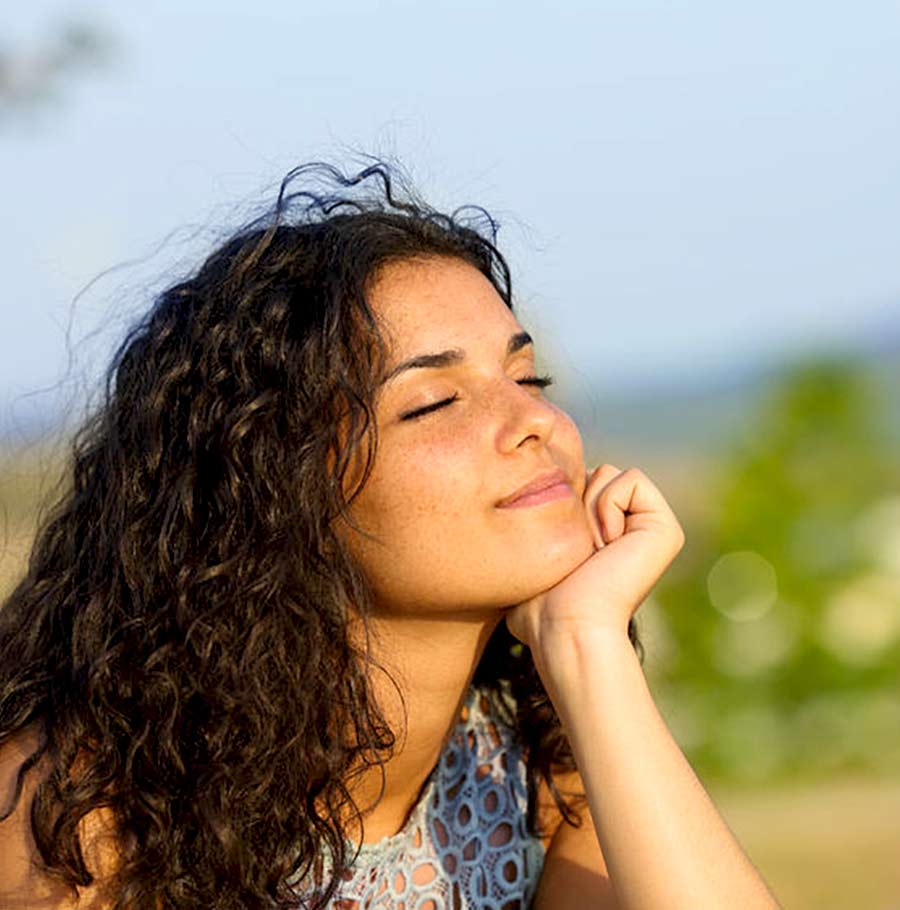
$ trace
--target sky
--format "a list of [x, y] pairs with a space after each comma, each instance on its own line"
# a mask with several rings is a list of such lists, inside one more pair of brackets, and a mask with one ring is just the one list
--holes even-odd
[[237, 3], [176, 0], [73, 3], [32, 0], [3, 9], [0, 50], [27, 57], [69, 20], [89, 22], [110, 35], [114, 51], [105, 66], [69, 74], [53, 98], [32, 110], [0, 110], [0, 266], [7, 282], [0, 308], [0, 425], [26, 423], [36, 413], [68, 406], [94, 388], [116, 342], [162, 288], [191, 270], [226, 232], [271, 201], [284, 174], [302, 162], [320, 158], [350, 168], [353, 150], [400, 160], [424, 196], [439, 207], [481, 204], [500, 221], [499, 244], [511, 262], [519, 319], [537, 338], [537, 353], [559, 374], [605, 392], [714, 378], [738, 367], [841, 346], [900, 326], [900, 3], [665, 2], [368, 2], [348, 0]]

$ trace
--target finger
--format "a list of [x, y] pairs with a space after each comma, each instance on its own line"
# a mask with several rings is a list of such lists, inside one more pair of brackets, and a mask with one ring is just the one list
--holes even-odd
[[630, 468], [615, 478], [600, 491], [597, 500], [597, 510], [601, 529], [608, 539], [614, 539], [629, 531], [641, 528], [659, 527], [660, 523], [667, 527], [679, 525], [668, 503], [653, 482], [640, 469]]
[[608, 463], [604, 463], [586, 472], [586, 477], [585, 494], [589, 493], [589, 487], [591, 492], [596, 492], [622, 473], [621, 469], [614, 465]]
[[594, 543], [598, 549], [603, 547], [610, 540], [604, 534], [597, 507], [597, 500], [603, 490], [616, 478], [622, 473], [618, 467], [608, 463], [604, 463], [588, 472], [583, 499]]

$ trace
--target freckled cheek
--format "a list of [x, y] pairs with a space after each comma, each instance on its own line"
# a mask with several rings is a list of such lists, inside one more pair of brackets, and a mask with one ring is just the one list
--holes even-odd
[[428, 517], [443, 518], [470, 514], [478, 503], [478, 482], [483, 473], [468, 447], [450, 433], [438, 441], [426, 441], [404, 451], [402, 457], [396, 459], [380, 477], [380, 485], [386, 499], [390, 500], [396, 510], [407, 513], [413, 522]]

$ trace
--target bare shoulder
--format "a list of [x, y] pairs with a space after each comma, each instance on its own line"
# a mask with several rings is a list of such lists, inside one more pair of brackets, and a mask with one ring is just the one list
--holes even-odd
[[[36, 788], [47, 767], [39, 762], [25, 777], [15, 808], [0, 824], [0, 907], [10, 910], [100, 910], [109, 903], [104, 900], [102, 885], [113, 873], [117, 852], [113, 841], [111, 817], [102, 808], [89, 813], [80, 825], [79, 832], [86, 863], [96, 878], [95, 884], [80, 891], [78, 897], [61, 883], [42, 871], [38, 865], [39, 857], [31, 830], [30, 809]], [[8, 812], [14, 801], [19, 768], [38, 747], [40, 739], [36, 728], [27, 728], [0, 744], [0, 814]]]

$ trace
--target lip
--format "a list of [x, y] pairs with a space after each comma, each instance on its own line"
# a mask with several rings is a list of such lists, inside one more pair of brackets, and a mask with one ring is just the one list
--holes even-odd
[[[508, 496], [502, 499], [497, 503], [497, 507], [506, 507], [514, 505], [520, 500], [524, 500], [533, 494], [549, 491], [553, 488], [560, 487], [559, 491], [553, 490], [561, 495], [565, 495], [572, 492], [567, 476], [560, 468], [552, 471], [541, 474]], [[540, 501], [550, 497], [535, 498], [535, 502]], [[562, 488], [565, 487], [565, 494]]]

